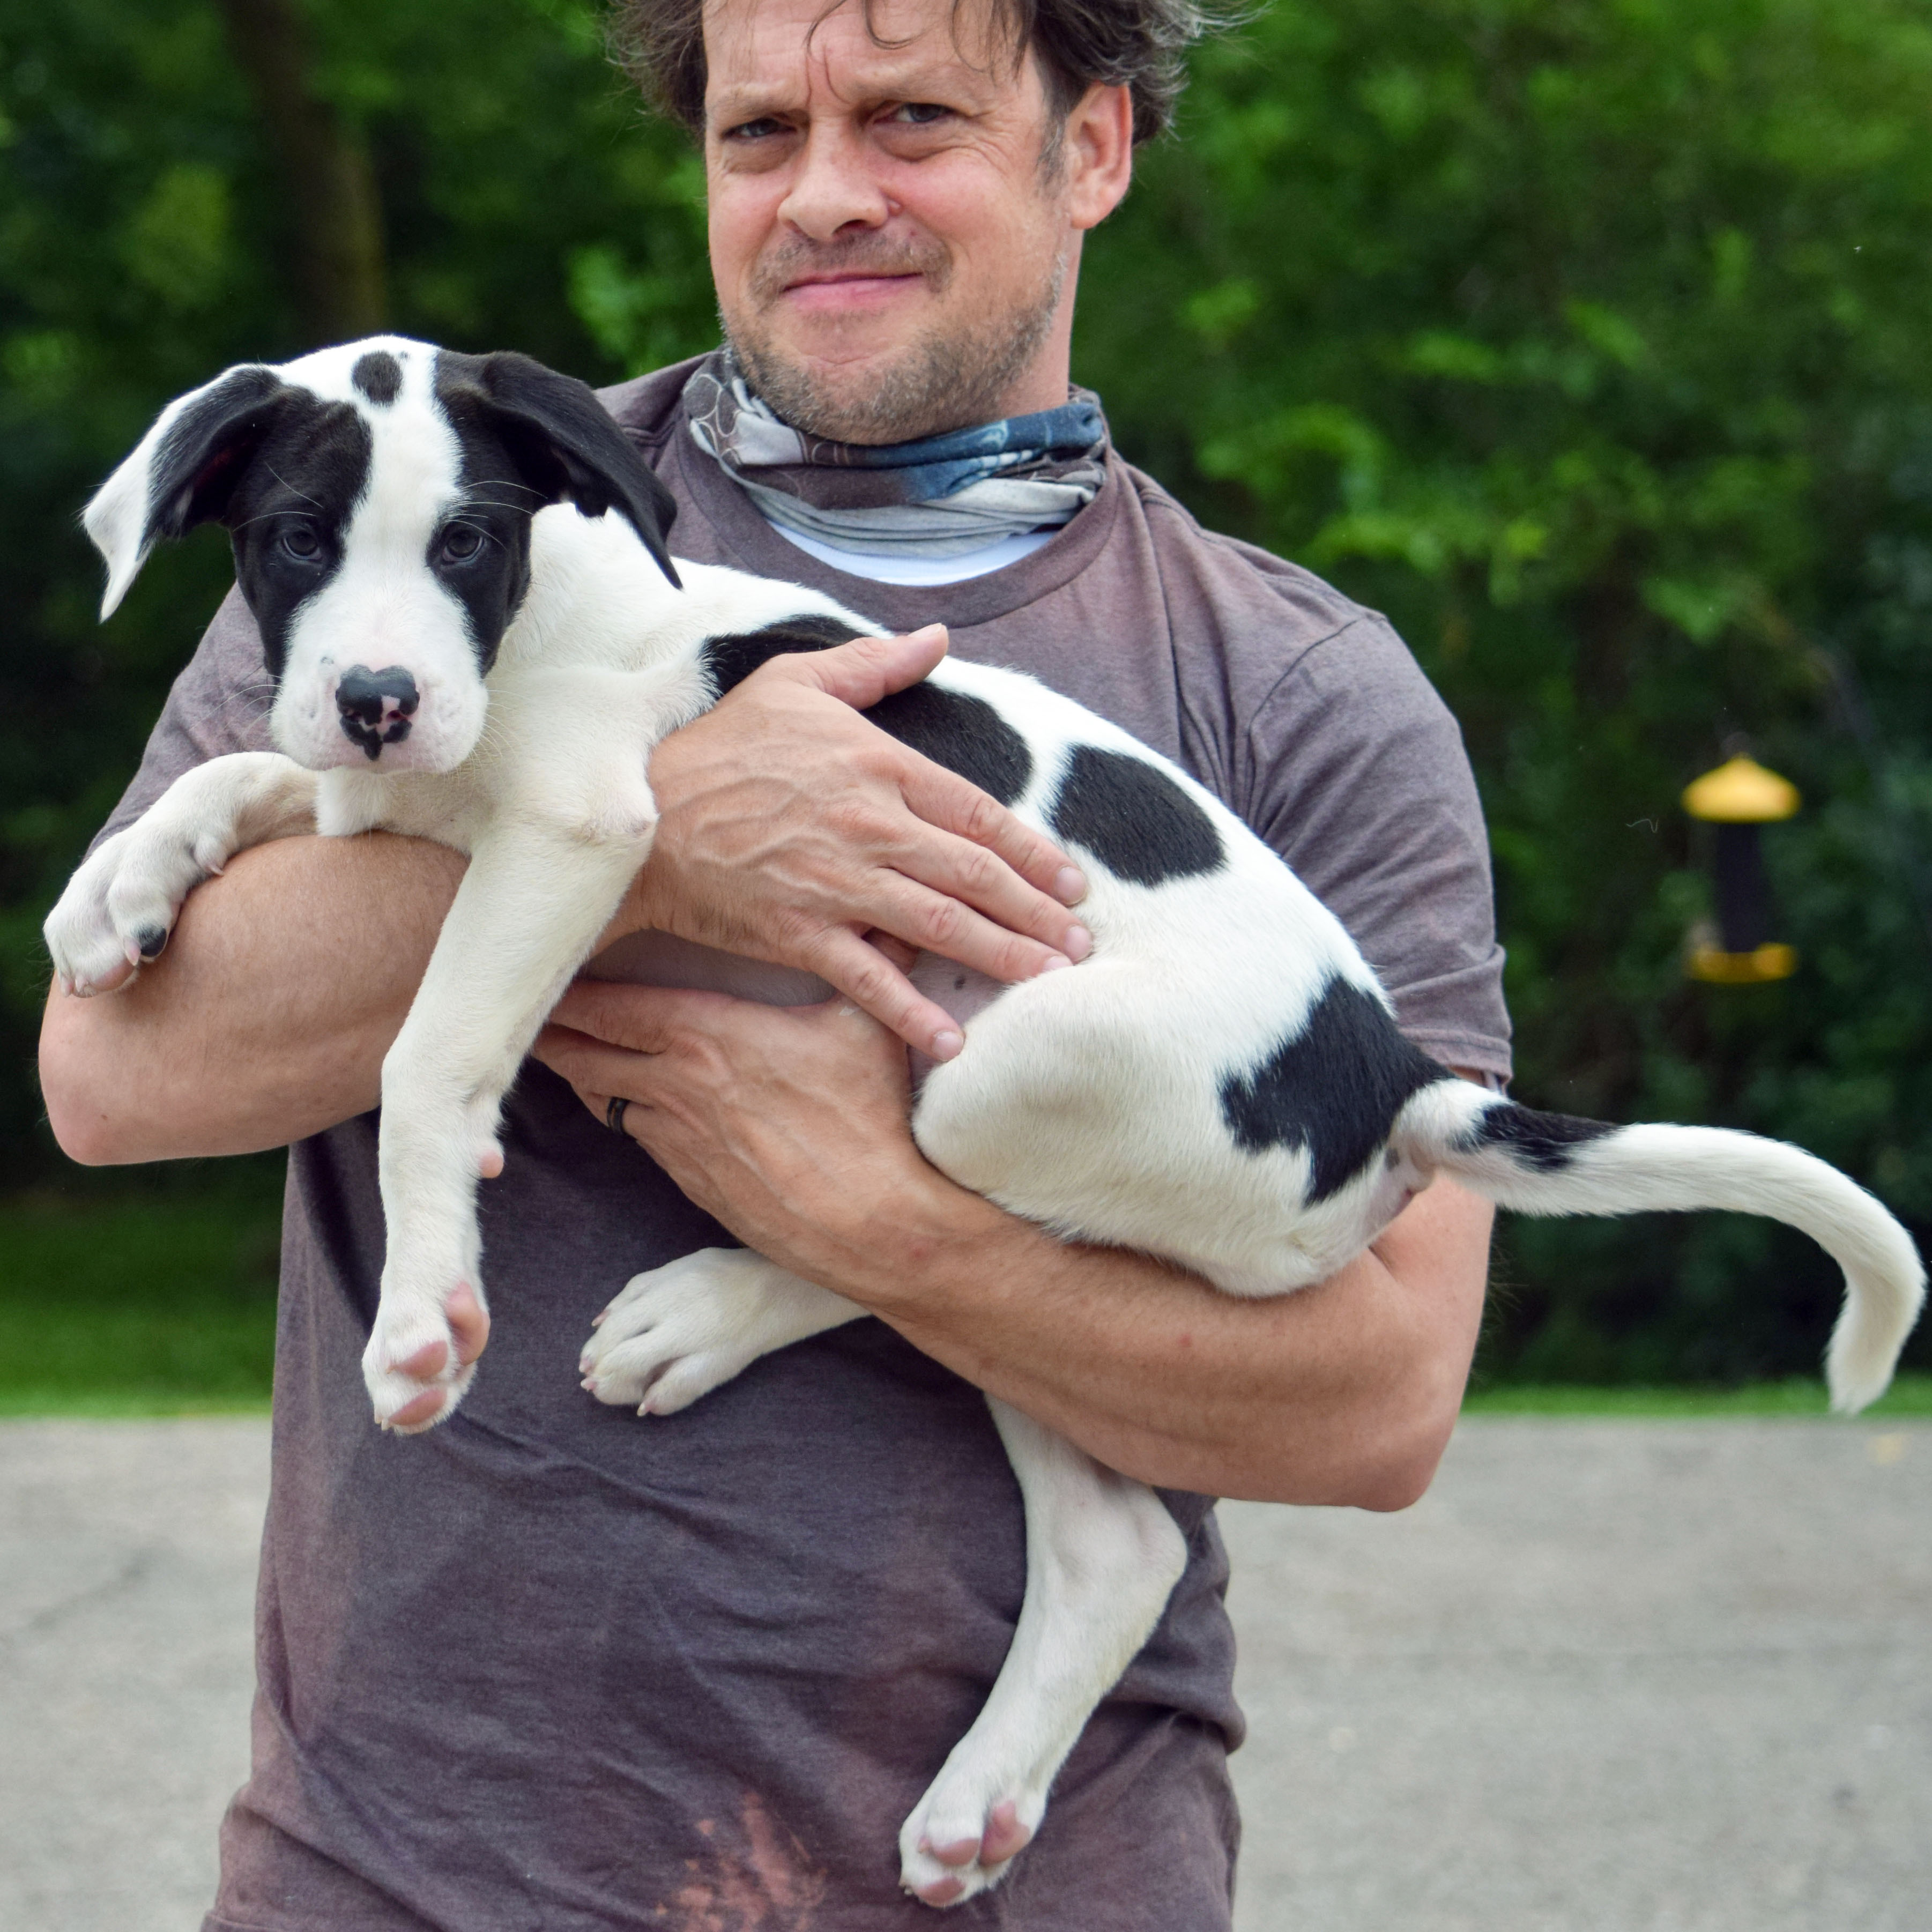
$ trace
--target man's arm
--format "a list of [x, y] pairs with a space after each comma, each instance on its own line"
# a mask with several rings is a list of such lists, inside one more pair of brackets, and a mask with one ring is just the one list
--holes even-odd
[[165, 956], [123, 990], [82, 1000], [52, 987], [41, 1029], [39, 1071], [50, 1124], [64, 1152], [85, 1165], [242, 1154], [285, 1145], [376, 1106], [382, 1058], [401, 1027], [467, 862], [459, 853], [426, 842], [376, 833], [347, 838], [287, 838], [236, 854], [224, 874], [189, 895]]
[[879, 1314], [923, 1351], [1075, 1441], [1102, 1462], [1151, 1483], [1222, 1496], [1384, 1509], [1406, 1507], [1425, 1490], [1454, 1424], [1476, 1340], [1486, 1274], [1490, 1204], [1438, 1180], [1361, 1257], [1326, 1283], [1271, 1300], [1237, 1300], [1192, 1276], [1130, 1252], [1066, 1245], [947, 1180], [920, 1156], [908, 1130], [904, 1049], [867, 1017], [839, 1003], [800, 1010], [756, 1007], [715, 995], [584, 983], [571, 989], [536, 1049], [599, 1115], [613, 1094], [632, 1100], [625, 1124], [693, 1199], [760, 1253]]

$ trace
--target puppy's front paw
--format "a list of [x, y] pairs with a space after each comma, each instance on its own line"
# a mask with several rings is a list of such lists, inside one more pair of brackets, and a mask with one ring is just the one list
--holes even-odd
[[469, 1282], [458, 1282], [438, 1305], [385, 1293], [362, 1361], [364, 1378], [379, 1425], [400, 1433], [422, 1433], [452, 1414], [474, 1377], [474, 1364], [487, 1342], [490, 1320], [478, 1292]]
[[970, 1766], [955, 1768], [950, 1763], [908, 1819], [901, 1833], [902, 1886], [928, 1905], [942, 1907], [958, 1904], [999, 1882], [1012, 1859], [1030, 1843], [1045, 1812], [1046, 1792], [1027, 1789], [1024, 1781], [975, 1775]]
[[58, 977], [67, 991], [82, 997], [117, 989], [163, 951], [187, 895], [200, 880], [219, 868], [220, 850], [200, 852], [188, 839], [156, 836], [142, 822], [106, 841], [78, 870], [46, 922], [45, 937]]
[[794, 1280], [749, 1250], [700, 1250], [634, 1277], [603, 1312], [579, 1360], [584, 1387], [603, 1403], [635, 1407], [640, 1415], [669, 1416], [737, 1375], [758, 1357], [799, 1337], [794, 1325], [786, 1322], [784, 1285]]

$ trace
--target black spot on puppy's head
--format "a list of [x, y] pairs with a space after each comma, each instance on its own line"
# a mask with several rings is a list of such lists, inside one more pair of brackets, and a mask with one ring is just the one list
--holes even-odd
[[1306, 1148], [1310, 1156], [1310, 1203], [1329, 1198], [1360, 1173], [1383, 1149], [1400, 1109], [1421, 1088], [1453, 1076], [1402, 1036], [1388, 1009], [1365, 990], [1337, 977], [1330, 981], [1299, 1030], [1251, 1071], [1226, 1076], [1220, 1091], [1223, 1118], [1238, 1148], [1257, 1154], [1274, 1147]]
[[513, 450], [488, 412], [458, 406], [446, 411], [458, 444], [460, 494], [431, 536], [425, 560], [432, 574], [463, 610], [466, 634], [480, 669], [486, 675], [495, 664], [502, 638], [528, 593], [530, 580], [530, 525], [532, 515], [545, 502], [544, 496], [524, 481]]
[[350, 377], [354, 387], [372, 403], [385, 407], [394, 403], [400, 390], [403, 378], [402, 368], [395, 356], [387, 350], [373, 350], [362, 356], [353, 366]]
[[296, 614], [330, 582], [340, 567], [350, 519], [367, 483], [374, 448], [369, 427], [352, 404], [325, 400], [306, 389], [288, 388], [236, 486], [222, 518], [230, 529], [239, 586], [260, 630], [267, 669], [278, 679], [286, 661], [288, 634]]
[[1083, 744], [1072, 748], [1051, 814], [1052, 829], [1059, 838], [1082, 848], [1120, 878], [1149, 887], [1184, 878], [1213, 874], [1226, 863], [1226, 854], [1219, 832], [1206, 811], [1167, 774], [1147, 759]]

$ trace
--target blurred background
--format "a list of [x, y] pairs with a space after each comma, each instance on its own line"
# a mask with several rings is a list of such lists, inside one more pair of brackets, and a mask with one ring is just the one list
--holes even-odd
[[[1392, 616], [1462, 722], [1489, 813], [1523, 1098], [1574, 1112], [1734, 1124], [1798, 1140], [1864, 1180], [1922, 1235], [1932, 1227], [1932, 690], [1922, 669], [1932, 612], [1932, 14], [1912, 0], [1280, 0], [1198, 54], [1178, 136], [1142, 154], [1132, 197], [1089, 247], [1075, 374], [1102, 394], [1118, 442], [1211, 524], [1300, 561]], [[700, 164], [681, 134], [646, 118], [604, 54], [600, 9], [568, 0], [0, 0], [0, 1408], [188, 1407], [260, 1401], [268, 1383], [280, 1160], [88, 1174], [63, 1162], [41, 1119], [32, 1048], [47, 976], [38, 922], [131, 772], [160, 701], [230, 579], [215, 534], [158, 556], [111, 626], [94, 623], [100, 574], [75, 514], [163, 402], [227, 365], [388, 327], [471, 350], [515, 346], [596, 382], [712, 346]], [[1840, 1292], [1834, 1270], [1802, 1238], [1755, 1220], [1711, 1216], [1504, 1228], [1479, 1385], [1758, 1385], [1813, 1373]], [[1773, 985], [1712, 986], [1685, 976], [1687, 936], [1712, 910], [1706, 841], [1678, 796], [1738, 736], [1802, 790], [1806, 808], [1762, 842], [1794, 975]]]

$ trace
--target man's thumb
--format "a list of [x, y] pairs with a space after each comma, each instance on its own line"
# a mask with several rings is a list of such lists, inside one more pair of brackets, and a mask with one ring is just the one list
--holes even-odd
[[904, 636], [861, 638], [825, 650], [789, 657], [783, 661], [784, 673], [800, 682], [808, 683], [855, 708], [863, 710], [925, 678], [945, 656], [949, 644], [945, 626], [934, 623]]

